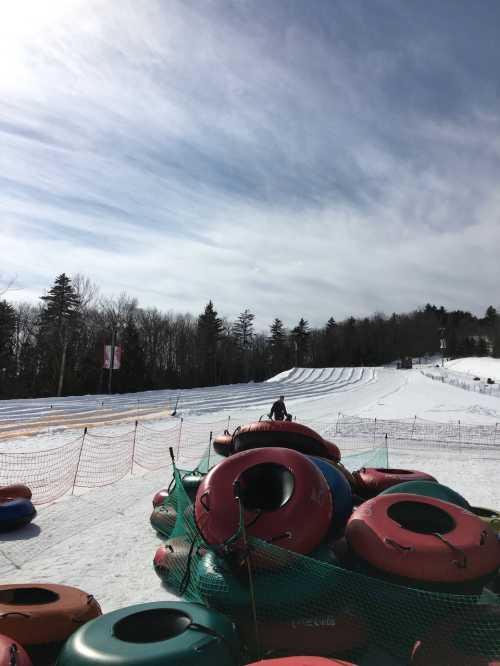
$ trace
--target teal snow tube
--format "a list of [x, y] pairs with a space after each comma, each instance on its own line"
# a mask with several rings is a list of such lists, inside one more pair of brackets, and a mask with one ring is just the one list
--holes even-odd
[[[289, 559], [287, 566], [274, 571], [254, 570], [253, 583], [258, 610], [264, 616], [291, 619], [302, 617], [311, 617], [318, 613], [318, 608], [327, 607], [333, 612], [341, 608], [345, 601], [346, 592], [345, 577], [349, 573], [319, 561], [313, 561], [308, 557], [296, 555]], [[251, 603], [250, 589], [245, 563], [240, 568], [239, 573], [235, 573], [235, 567], [211, 551], [207, 551], [199, 561], [196, 573], [196, 588], [201, 598], [207, 606], [234, 617], [247, 613]]]
[[426, 480], [422, 481], [417, 480], [400, 483], [385, 490], [379, 494], [384, 495], [398, 493], [402, 493], [430, 497], [452, 503], [468, 510], [472, 510], [466, 499], [461, 495], [452, 489], [439, 483]]
[[109, 613], [85, 624], [68, 639], [57, 661], [57, 666], [165, 666], [169, 664], [181, 666], [234, 666], [239, 662], [239, 641], [235, 625], [222, 614], [209, 610], [198, 604], [182, 602], [175, 603], [155, 602], [135, 605]]

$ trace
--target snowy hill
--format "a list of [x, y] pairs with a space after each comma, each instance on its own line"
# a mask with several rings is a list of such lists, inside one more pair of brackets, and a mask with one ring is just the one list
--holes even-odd
[[466, 373], [466, 374], [480, 377], [482, 379], [489, 377], [500, 383], [500, 359], [488, 357], [467, 357], [445, 362], [445, 367], [456, 372]]

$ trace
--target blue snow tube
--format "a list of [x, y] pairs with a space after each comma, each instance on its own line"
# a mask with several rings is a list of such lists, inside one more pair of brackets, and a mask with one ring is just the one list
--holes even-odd
[[24, 526], [31, 522], [36, 515], [35, 508], [30, 500], [22, 498], [16, 498], [0, 503], [0, 532], [15, 530]]
[[332, 464], [324, 459], [313, 456], [307, 456], [318, 468], [324, 476], [329, 486], [333, 502], [333, 514], [330, 533], [333, 536], [337, 536], [342, 533], [353, 509], [353, 505], [352, 492], [349, 484], [344, 475]]

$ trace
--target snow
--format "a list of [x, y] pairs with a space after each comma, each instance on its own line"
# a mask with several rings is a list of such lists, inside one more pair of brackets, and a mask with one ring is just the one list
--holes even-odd
[[456, 372], [464, 373], [485, 379], [489, 377], [500, 383], [500, 359], [488, 357], [469, 357], [452, 360], [445, 363], [445, 367]]
[[[65, 497], [51, 505], [40, 507], [34, 523], [20, 531], [2, 535], [0, 546], [0, 577], [3, 582], [19, 583], [51, 581], [76, 586], [94, 594], [105, 612], [134, 603], [171, 598], [153, 572], [152, 559], [161, 541], [149, 524], [152, 495], [170, 481], [170, 471], [163, 471], [136, 474], [112, 485]], [[267, 412], [276, 395], [285, 394], [287, 407], [304, 424], [333, 423], [340, 413], [380, 419], [405, 419], [417, 417], [437, 421], [458, 421], [473, 424], [494, 424], [500, 421], [500, 401], [498, 397], [475, 393], [428, 378], [418, 370], [397, 370], [389, 368], [334, 368], [316, 369], [294, 368], [265, 382], [171, 392], [165, 391], [142, 393], [140, 399], [157, 406], [180, 395], [179, 409], [185, 420], [209, 431], [210, 424], [228, 418], [233, 425], [250, 421]], [[495, 472], [500, 462], [500, 450], [494, 447], [437, 445], [412, 441], [391, 443], [389, 454], [391, 466], [421, 469], [430, 473], [465, 496], [472, 505], [500, 508], [500, 489]], [[46, 415], [52, 404], [64, 413], [97, 406], [95, 395], [51, 400], [7, 401], [2, 403], [0, 417], [22, 428]], [[69, 428], [55, 420], [43, 426], [36, 436], [10, 437], [0, 443], [3, 451], [41, 450], [63, 445], [81, 435], [81, 428]], [[463, 359], [462, 369], [483, 375], [500, 377], [500, 362], [494, 359]], [[138, 401], [137, 394], [106, 399], [109, 408], [118, 412]], [[131, 432], [130, 423], [102, 425], [94, 431], [104, 435]], [[196, 459], [204, 453], [202, 444], [185, 453], [188, 458], [178, 464], [194, 467]], [[172, 419], [152, 419], [147, 425], [156, 429], [171, 427]], [[339, 441], [342, 449], [348, 440]]]

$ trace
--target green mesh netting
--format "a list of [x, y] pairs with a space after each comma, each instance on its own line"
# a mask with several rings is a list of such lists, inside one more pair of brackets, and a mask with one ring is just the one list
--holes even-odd
[[[421, 640], [427, 645], [441, 641], [450, 649], [466, 656], [479, 655], [492, 658], [500, 656], [500, 596], [485, 588], [481, 594], [470, 595], [430, 592], [399, 585], [339, 566], [320, 548], [314, 555], [320, 559], [299, 555], [256, 539], [249, 539], [250, 573], [246, 558], [233, 559], [207, 546], [196, 529], [192, 502], [184, 490], [181, 480], [190, 471], [175, 469], [176, 486], [165, 502], [177, 511], [175, 526], [168, 543], [174, 543], [174, 553], [163, 579], [166, 588], [179, 596], [225, 613], [235, 621], [247, 646], [245, 663], [261, 656], [278, 656], [290, 654], [309, 654], [355, 659], [357, 664], [407, 664], [416, 641]], [[386, 467], [388, 463], [386, 448], [369, 450], [343, 457], [343, 464], [352, 470], [361, 466]], [[195, 471], [204, 473], [221, 459], [213, 455], [203, 459]], [[367, 655], [382, 650], [382, 657], [367, 660]], [[256, 612], [257, 628], [253, 619], [253, 607]], [[255, 604], [251, 604], [253, 588]]]

